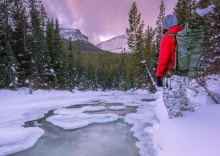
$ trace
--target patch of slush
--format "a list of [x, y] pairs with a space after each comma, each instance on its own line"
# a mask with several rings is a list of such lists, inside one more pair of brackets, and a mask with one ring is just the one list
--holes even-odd
[[94, 123], [106, 123], [115, 121], [118, 119], [118, 115], [114, 114], [90, 114], [80, 113], [82, 114], [74, 115], [55, 115], [47, 118], [46, 120], [50, 122], [54, 125], [67, 130], [71, 129], [75, 129], [84, 127]]
[[22, 127], [12, 127], [10, 128], [1, 128], [0, 131], [0, 155], [3, 156], [18, 152], [29, 148], [33, 146], [37, 141], [44, 133], [44, 130], [41, 129], [37, 127], [24, 128]]

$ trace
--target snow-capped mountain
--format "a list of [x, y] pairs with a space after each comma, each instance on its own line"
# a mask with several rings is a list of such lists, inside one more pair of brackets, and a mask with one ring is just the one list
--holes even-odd
[[128, 36], [125, 34], [121, 35], [120, 35], [112, 38], [106, 41], [104, 41], [96, 45], [99, 48], [103, 50], [104, 50], [116, 53], [126, 52], [130, 52], [131, 51], [128, 46], [127, 41]]
[[81, 33], [81, 31], [77, 29], [67, 28], [60, 28], [60, 32], [63, 38], [67, 39], [68, 40], [71, 36], [71, 40], [74, 41], [78, 40], [86, 42], [90, 42], [89, 41], [88, 37]]

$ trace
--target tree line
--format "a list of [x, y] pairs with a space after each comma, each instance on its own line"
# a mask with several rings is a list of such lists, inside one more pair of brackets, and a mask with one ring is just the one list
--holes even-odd
[[[20, 87], [29, 87], [30, 94], [34, 89], [69, 89], [71, 92], [74, 89], [85, 90], [89, 89], [94, 90], [101, 89], [105, 90], [110, 89], [127, 90], [133, 88], [146, 88], [152, 91], [156, 91], [153, 81], [156, 66], [159, 48], [159, 42], [162, 36], [161, 22], [165, 15], [165, 6], [163, 0], [161, 1], [159, 14], [154, 27], [147, 26], [145, 31], [144, 21], [141, 20], [141, 13], [139, 13], [135, 1], [132, 5], [128, 16], [129, 28], [125, 28], [128, 35], [128, 44], [133, 53], [122, 53], [118, 54], [100, 51], [85, 51], [79, 41], [75, 47], [70, 39], [65, 41], [60, 34], [60, 30], [59, 21], [48, 17], [44, 7], [40, 1], [36, 0], [1, 0], [0, 5], [0, 88], [8, 88], [14, 90]], [[206, 33], [206, 37], [204, 66], [204, 73], [213, 73], [213, 67], [209, 67], [211, 62], [217, 68], [219, 65], [219, 60], [215, 57], [219, 55], [219, 20], [218, 9], [220, 5], [217, 0], [210, 1], [204, 0], [197, 2], [194, 0], [179, 0], [174, 9], [174, 13], [179, 20], [179, 24], [184, 26], [187, 21], [193, 21], [192, 16], [193, 12], [191, 11], [197, 7], [206, 7], [211, 4], [215, 4], [215, 14], [211, 14], [201, 19], [196, 19], [197, 25], [202, 25]]]

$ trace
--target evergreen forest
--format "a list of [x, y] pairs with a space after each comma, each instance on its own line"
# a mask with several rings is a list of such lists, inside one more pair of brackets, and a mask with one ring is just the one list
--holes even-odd
[[[156, 88], [154, 82], [154, 77], [157, 64], [159, 49], [159, 43], [162, 36], [162, 21], [165, 16], [165, 9], [164, 0], [161, 0], [157, 19], [155, 19], [155, 27], [146, 26], [137, 7], [136, 2], [132, 3], [128, 17], [129, 26], [125, 31], [128, 36], [128, 42], [129, 48], [133, 51], [130, 53], [122, 53], [118, 54], [99, 50], [95, 48], [88, 48], [88, 44], [67, 40], [63, 39], [60, 33], [59, 20], [48, 17], [44, 7], [40, 1], [36, 0], [0, 0], [0, 89], [7, 89], [16, 90], [22, 87], [28, 87], [31, 94], [33, 90], [40, 89], [49, 89], [70, 90], [71, 92], [75, 89], [82, 90], [107, 90], [111, 89], [120, 90], [125, 90], [143, 88], [155, 92]], [[204, 28], [205, 32], [204, 56], [202, 66], [202, 72], [203, 76], [220, 73], [219, 67], [220, 65], [220, 14], [219, 16], [220, 2], [217, 0], [201, 0], [198, 2], [195, 0], [178, 0], [173, 12], [179, 20], [179, 25], [184, 26], [188, 21]], [[215, 4], [215, 13], [207, 15], [202, 18], [197, 17], [193, 11], [196, 8], [204, 8], [212, 4]]]

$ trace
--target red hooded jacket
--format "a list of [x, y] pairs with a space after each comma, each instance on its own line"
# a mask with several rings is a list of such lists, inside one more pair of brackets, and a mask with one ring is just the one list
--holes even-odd
[[178, 34], [176, 33], [184, 29], [183, 27], [179, 26], [173, 26], [167, 31], [163, 37], [160, 42], [160, 50], [158, 62], [156, 73], [156, 76], [159, 77], [165, 77], [166, 75], [167, 70], [171, 70], [173, 68], [175, 61], [175, 55], [176, 41], [174, 37], [166, 35], [169, 34]]

